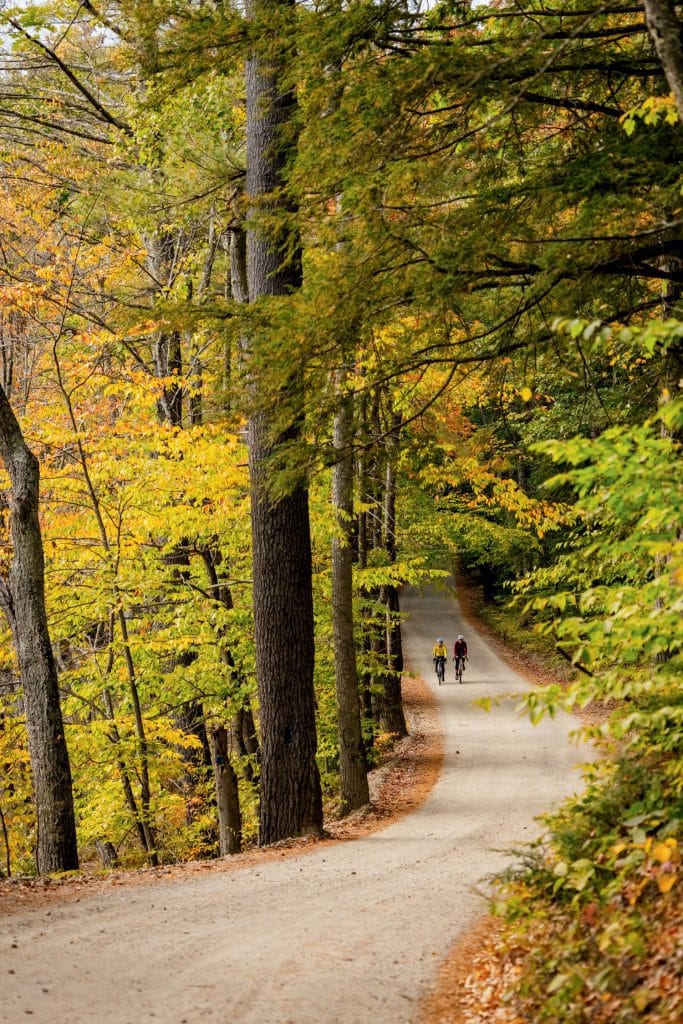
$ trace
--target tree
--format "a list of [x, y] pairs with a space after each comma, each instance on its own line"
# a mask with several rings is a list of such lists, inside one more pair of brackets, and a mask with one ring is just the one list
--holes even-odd
[[674, 0], [643, 0], [648, 28], [668, 83], [674, 97], [680, 120], [683, 121], [683, 44], [681, 38], [681, 25]]
[[314, 216], [339, 232], [339, 218], [329, 210], [332, 195], [344, 194], [355, 227], [346, 272], [321, 283], [321, 300], [333, 305], [336, 294], [363, 309], [362, 322], [380, 324], [401, 307], [419, 314], [423, 326], [408, 349], [395, 352], [377, 370], [380, 375], [396, 374], [438, 362], [443, 366], [509, 356], [520, 350], [538, 353], [555, 344], [549, 324], [556, 313], [589, 309], [607, 319], [635, 319], [657, 307], [663, 284], [680, 284], [679, 190], [680, 136], [653, 122], [647, 143], [642, 134], [625, 135], [619, 122], [663, 81], [639, 7], [572, 0], [556, 8], [531, 0], [526, 4], [438, 5], [419, 19], [396, 7], [374, 18], [375, 7], [326, 41], [329, 48], [352, 54], [335, 82], [311, 84], [307, 98], [311, 110], [329, 110], [331, 88], [339, 98], [321, 126], [313, 115], [306, 118], [301, 166], [309, 169]]
[[37, 829], [36, 844], [36, 866], [40, 874], [78, 869], [78, 858], [70, 765], [60, 704], [58, 681], [45, 612], [43, 547], [39, 519], [39, 462], [27, 445], [4, 390], [0, 387], [0, 454], [10, 478], [9, 510], [13, 556], [7, 580], [0, 578], [0, 604], [10, 623], [21, 678], [33, 777]]
[[[313, 683], [314, 649], [311, 547], [307, 489], [303, 481], [297, 481], [285, 494], [278, 494], [271, 475], [278, 450], [296, 441], [302, 426], [294, 419], [283, 429], [273, 411], [262, 406], [254, 411], [249, 422], [249, 458], [252, 500], [254, 626], [262, 744], [262, 757], [259, 842], [264, 845], [292, 836], [319, 832], [322, 827], [322, 797], [315, 755], [317, 747]], [[298, 238], [282, 222], [287, 213], [282, 195], [296, 103], [292, 88], [284, 81], [283, 57], [285, 46], [277, 39], [273, 53], [262, 47], [251, 55], [246, 66], [247, 106], [247, 167], [246, 196], [250, 211], [247, 226], [247, 265], [249, 302], [253, 304], [292, 295], [301, 285], [301, 259]], [[279, 400], [298, 418], [297, 398], [301, 391], [301, 370], [291, 352]], [[269, 17], [286, 19], [294, 7], [290, 0], [258, 0], [250, 6], [250, 17], [260, 19], [264, 31]], [[258, 389], [258, 377], [252, 373], [255, 357], [265, 358], [253, 336], [248, 342], [252, 390]]]
[[347, 386], [348, 366], [343, 364], [337, 372], [335, 384], [338, 392], [338, 403], [333, 426], [333, 443], [337, 461], [333, 467], [332, 500], [336, 518], [336, 530], [332, 543], [332, 608], [335, 656], [335, 669], [342, 815], [369, 802], [366, 758], [361, 723], [361, 713], [355, 642], [353, 596], [353, 484], [354, 470], [353, 445], [354, 436], [353, 425], [354, 399]]

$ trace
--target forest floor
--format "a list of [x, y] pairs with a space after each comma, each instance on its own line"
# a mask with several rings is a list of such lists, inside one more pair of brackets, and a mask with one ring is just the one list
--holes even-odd
[[[5, 966], [0, 1022], [13, 1024], [29, 1015], [35, 1024], [121, 1024], [225, 1022], [281, 1024], [454, 1022], [459, 1018], [438, 1016], [461, 983], [487, 924], [488, 878], [510, 861], [510, 852], [535, 832], [534, 816], [575, 786], [572, 764], [582, 758], [567, 743], [568, 724], [554, 721], [532, 729], [507, 698], [489, 716], [473, 705], [474, 698], [498, 698], [525, 685], [494, 648], [495, 641], [466, 622], [467, 596], [460, 590], [460, 610], [446, 591], [405, 594], [406, 701], [411, 733], [373, 775], [373, 807], [348, 820], [328, 823], [328, 838], [283, 844], [223, 860], [45, 882], [9, 881], [0, 885], [0, 959]], [[459, 630], [468, 633], [471, 658], [463, 685], [432, 683], [431, 648], [437, 633], [452, 639]]]

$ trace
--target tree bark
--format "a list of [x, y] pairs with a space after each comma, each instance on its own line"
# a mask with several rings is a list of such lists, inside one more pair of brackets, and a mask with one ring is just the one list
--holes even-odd
[[[364, 444], [360, 449], [356, 462], [357, 490], [361, 506], [357, 516], [356, 531], [356, 560], [360, 570], [367, 568], [370, 545], [369, 515], [367, 508], [371, 501], [370, 488], [370, 449]], [[367, 667], [361, 677], [361, 700], [365, 717], [372, 725], [372, 735], [365, 738], [366, 759], [374, 744], [376, 728], [375, 703], [373, 695], [374, 675]], [[373, 653], [376, 647], [375, 640], [376, 632], [373, 626], [364, 623], [361, 639], [361, 654], [366, 665], [374, 663]], [[359, 406], [359, 434], [365, 443], [369, 437], [368, 393], [361, 394]], [[361, 589], [361, 595], [365, 603], [372, 602], [372, 594], [368, 589]]]
[[253, 715], [248, 695], [244, 694], [244, 705], [237, 711], [230, 724], [231, 735], [240, 758], [244, 777], [249, 784], [257, 788], [260, 775], [260, 764], [261, 758], [260, 747]]
[[[381, 701], [380, 724], [382, 730], [400, 737], [408, 735], [402, 701], [401, 680], [403, 669], [403, 656], [399, 616], [400, 610], [399, 594], [395, 585], [389, 584], [382, 588], [386, 614], [386, 649], [387, 671], [384, 683], [384, 693]], [[393, 413], [392, 427], [387, 437], [387, 455], [384, 498], [384, 546], [391, 563], [396, 562], [396, 530], [395, 526], [396, 486], [395, 457], [400, 435], [400, 417]]]
[[[11, 853], [8, 832], [4, 815], [1, 806], [0, 809], [0, 825], [2, 832], [5, 851], [5, 869], [7, 878], [11, 878]], [[0, 871], [0, 877], [5, 877], [2, 871]]]
[[96, 839], [94, 844], [97, 853], [104, 867], [110, 869], [117, 867], [119, 863], [117, 852], [112, 842], [108, 840]]
[[683, 123], [683, 43], [681, 35], [681, 25], [674, 0], [644, 0], [645, 15], [648, 28], [670, 89], [673, 94], [680, 121]]
[[332, 497], [336, 520], [336, 532], [332, 544], [332, 605], [336, 682], [336, 693], [342, 815], [347, 813], [369, 802], [366, 758], [361, 726], [361, 715], [355, 645], [353, 605], [353, 458], [351, 445], [353, 412], [353, 398], [343, 392], [343, 371], [339, 371], [342, 379], [338, 388], [338, 405], [333, 428], [333, 443], [338, 459], [333, 470]]
[[219, 832], [219, 849], [221, 857], [241, 852], [242, 826], [237, 776], [231, 763], [228, 740], [228, 732], [225, 726], [216, 726], [209, 731], [209, 737], [214, 773]]
[[401, 685], [401, 679], [403, 668], [403, 658], [399, 618], [400, 611], [398, 590], [395, 586], [390, 585], [382, 588], [382, 597], [386, 610], [386, 654], [387, 664], [382, 693], [379, 702], [379, 724], [381, 730], [399, 738], [407, 735], [407, 727], [403, 707]]
[[50, 641], [44, 597], [44, 559], [39, 517], [39, 466], [36, 458], [27, 446], [4, 391], [0, 388], [0, 454], [10, 477], [11, 485], [9, 500], [13, 554], [8, 581], [0, 580], [0, 604], [8, 617], [21, 676], [35, 799], [37, 828], [36, 865], [40, 874], [78, 869], [78, 860], [70, 765], [61, 712], [57, 673]]
[[266, 845], [284, 838], [321, 832], [322, 808], [320, 781], [315, 757], [317, 745], [313, 683], [314, 651], [313, 635], [312, 572], [307, 493], [301, 489], [275, 503], [267, 496], [264, 463], [268, 450], [263, 441], [264, 426], [260, 416], [250, 424], [250, 468], [252, 484], [253, 591], [256, 661], [262, 746], [259, 844]]
[[[249, 460], [252, 495], [253, 590], [255, 643], [262, 743], [261, 793], [259, 843], [264, 845], [289, 837], [322, 831], [322, 801], [319, 774], [315, 758], [317, 746], [313, 681], [314, 649], [311, 546], [307, 488], [300, 482], [287, 495], [275, 499], [269, 491], [269, 461], [281, 442], [293, 441], [299, 430], [296, 424], [279, 437], [273, 437], [273, 413], [264, 407], [252, 415], [249, 426]], [[266, 296], [286, 296], [301, 285], [301, 265], [298, 239], [285, 229], [286, 238], [275, 239], [273, 230], [258, 225], [258, 212], [286, 213], [281, 196], [288, 145], [284, 135], [291, 129], [296, 103], [293, 93], [282, 88], [273, 56], [254, 53], [246, 64], [247, 168], [247, 202], [250, 210], [247, 233], [247, 291], [252, 304]], [[249, 16], [280, 15], [293, 5], [287, 0], [258, 0], [250, 5]], [[290, 397], [301, 385], [294, 370], [283, 386]]]

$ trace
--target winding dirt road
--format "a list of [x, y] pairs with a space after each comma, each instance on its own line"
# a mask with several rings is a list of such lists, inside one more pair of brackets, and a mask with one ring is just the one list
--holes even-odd
[[[511, 699], [488, 715], [471, 704], [476, 697], [500, 695], [527, 687], [461, 618], [456, 602], [446, 593], [406, 591], [403, 596], [405, 653], [410, 671], [422, 674], [438, 693], [444, 739], [444, 764], [437, 786], [416, 812], [358, 841], [318, 845], [301, 855], [268, 859], [231, 871], [155, 881], [145, 886], [121, 886], [70, 901], [24, 907], [0, 919], [0, 1023], [9, 1024], [155, 1024], [416, 1024], [423, 998], [434, 984], [440, 961], [485, 906], [486, 877], [510, 861], [509, 850], [535, 833], [533, 818], [579, 783], [572, 767], [586, 756], [567, 742], [570, 719], [544, 723], [534, 728], [516, 714]], [[454, 683], [451, 664], [445, 686], [436, 687], [430, 652], [437, 635], [451, 644], [459, 631], [469, 638], [470, 659], [462, 686]]]

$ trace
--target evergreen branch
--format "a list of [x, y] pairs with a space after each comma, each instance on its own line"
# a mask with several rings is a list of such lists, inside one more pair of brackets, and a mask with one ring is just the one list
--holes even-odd
[[[587, 243], [619, 241], [633, 241], [637, 239], [659, 234], [683, 225], [683, 220], [677, 219], [665, 222], [660, 225], [631, 234], [590, 235], [582, 236], [572, 236], [560, 235], [550, 238], [529, 238], [513, 237], [509, 240], [515, 244], [536, 245], [576, 243]], [[675, 241], [676, 246], [682, 244]]]
[[616, 310], [604, 318], [606, 322], [615, 323], [626, 322], [632, 317], [640, 313], [662, 306], [662, 301], [661, 297], [657, 297], [630, 307], [627, 309]]
[[[635, 59], [630, 61], [620, 58], [609, 61], [605, 59], [591, 62], [568, 64], [557, 64], [553, 66], [553, 73], [568, 73], [573, 74], [579, 72], [594, 71], [604, 76], [610, 72], [619, 72], [628, 77], [637, 78], [652, 78], [661, 74], [660, 66], [656, 60], [648, 58]], [[510, 78], [509, 81], [518, 80], [535, 76], [535, 70], [529, 69], [521, 74], [517, 79]], [[496, 80], [505, 80], [503, 77]]]
[[[644, 23], [632, 25], [623, 25], [617, 27], [587, 30], [581, 32], [557, 31], [540, 32], [538, 36], [522, 36], [517, 41], [525, 43], [539, 41], [593, 40], [598, 41], [606, 40], [617, 42], [623, 38], [638, 35], [645, 35], [647, 31]], [[475, 47], [493, 46], [499, 43], [497, 39], [471, 40], [468, 45]]]
[[624, 113], [621, 109], [586, 100], [574, 100], [566, 98], [555, 97], [542, 94], [524, 91], [520, 96], [520, 100], [571, 110], [604, 114], [604, 115], [619, 118]]
[[592, 268], [592, 272], [603, 275], [610, 275], [614, 274], [629, 277], [638, 277], [646, 279], [667, 281], [683, 283], [683, 270], [673, 271], [668, 271], [645, 262], [630, 260], [626, 257], [621, 260], [615, 260]]
[[642, 14], [642, 3], [624, 3], [626, 4], [604, 5], [591, 9], [568, 10], [546, 7], [532, 11], [520, 9], [512, 10], [495, 10], [488, 7], [485, 12], [481, 11], [477, 16], [458, 23], [456, 26], [437, 26], [452, 31], [454, 27], [461, 29], [481, 25], [483, 16], [487, 20], [502, 20], [557, 18], [568, 20], [579, 17], [584, 18], [591, 15], [607, 16], [625, 14]]
[[[648, 33], [644, 22], [633, 25], [587, 30], [583, 32], [574, 33], [567, 31], [552, 31], [540, 33], [536, 36], [522, 36], [515, 42], [525, 43], [550, 40], [558, 41], [567, 40], [603, 40], [618, 41], [623, 38]], [[390, 48], [389, 44], [394, 44], [408, 49], [422, 47], [443, 47], [443, 40], [430, 38], [421, 39], [413, 38], [407, 40], [400, 35], [392, 33], [386, 36], [382, 44]], [[467, 47], [493, 47], [499, 44], [499, 40], [494, 38], [467, 39]]]

